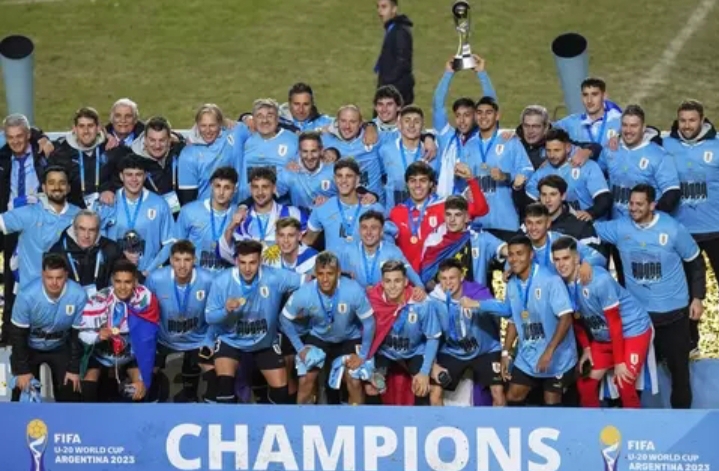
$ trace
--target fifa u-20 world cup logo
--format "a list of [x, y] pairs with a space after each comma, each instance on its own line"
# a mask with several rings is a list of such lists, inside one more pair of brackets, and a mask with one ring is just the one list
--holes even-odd
[[600, 441], [602, 445], [601, 453], [605, 464], [604, 471], [617, 471], [619, 458], [621, 449], [621, 432], [615, 427], [610, 425], [603, 428], [600, 434]]
[[28, 423], [26, 437], [31, 456], [31, 471], [45, 471], [44, 465], [43, 461], [46, 447], [48, 442], [48, 430], [47, 426], [42, 420], [34, 419]]

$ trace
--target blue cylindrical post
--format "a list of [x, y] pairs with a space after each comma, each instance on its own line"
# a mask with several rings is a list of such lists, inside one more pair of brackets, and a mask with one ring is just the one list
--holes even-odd
[[584, 109], [581, 97], [581, 83], [588, 75], [589, 66], [588, 45], [587, 39], [578, 33], [566, 33], [559, 36], [552, 42], [551, 47], [560, 81], [565, 103], [570, 114], [583, 113]]
[[34, 60], [33, 56], [34, 46], [33, 41], [24, 36], [12, 35], [4, 38], [0, 43], [0, 65], [2, 69], [5, 88], [8, 114], [19, 113], [25, 115], [31, 123], [34, 123]]

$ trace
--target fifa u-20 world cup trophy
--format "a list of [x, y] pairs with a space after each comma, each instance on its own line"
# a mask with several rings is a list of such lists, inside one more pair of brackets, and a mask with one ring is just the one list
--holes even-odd
[[453, 62], [453, 67], [455, 71], [472, 69], [476, 66], [476, 62], [473, 57], [469, 43], [471, 24], [470, 6], [468, 2], [464, 0], [456, 0], [452, 7], [452, 12], [456, 29], [459, 37], [459, 46]]

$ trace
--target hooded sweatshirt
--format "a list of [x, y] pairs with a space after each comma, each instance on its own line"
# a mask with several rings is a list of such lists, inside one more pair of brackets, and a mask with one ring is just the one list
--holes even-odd
[[102, 183], [108, 178], [106, 166], [107, 160], [105, 149], [106, 140], [104, 134], [98, 133], [96, 138], [90, 146], [85, 146], [79, 142], [74, 132], [69, 132], [56, 143], [56, 147], [49, 160], [49, 165], [60, 165], [66, 168], [69, 173], [71, 188], [67, 201], [79, 207], [85, 208], [96, 199], [93, 194], [101, 192]]

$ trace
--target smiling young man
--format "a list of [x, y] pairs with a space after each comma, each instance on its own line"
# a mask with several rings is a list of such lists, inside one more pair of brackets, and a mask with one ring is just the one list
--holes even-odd
[[[591, 366], [589, 373], [580, 378], [577, 383], [582, 407], [600, 407], [599, 384], [609, 370], [613, 369], [614, 379], [624, 408], [638, 408], [642, 405], [637, 391], [656, 384], [656, 366], [653, 361], [653, 354], [648, 363], [649, 371], [644, 375], [644, 366], [647, 361], [653, 334], [652, 324], [649, 315], [629, 293], [617, 283], [604, 268], [596, 268], [589, 283], [583, 284], [579, 278], [580, 257], [576, 241], [568, 237], [561, 237], [552, 243], [552, 252], [555, 268], [567, 285], [575, 314], [574, 331], [583, 352], [579, 362], [579, 370], [583, 372], [586, 362]], [[653, 377], [653, 384], [646, 384], [645, 378], [648, 374]]]

